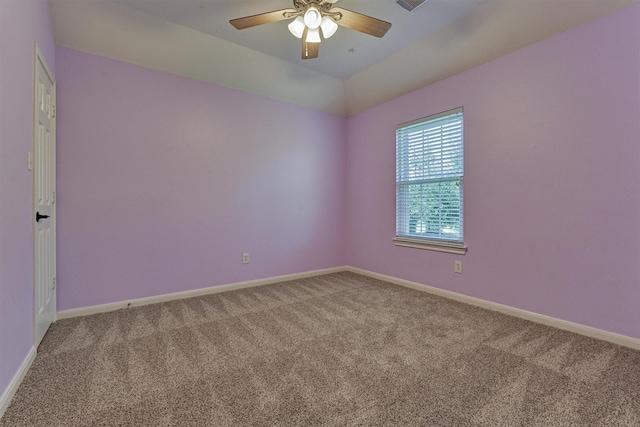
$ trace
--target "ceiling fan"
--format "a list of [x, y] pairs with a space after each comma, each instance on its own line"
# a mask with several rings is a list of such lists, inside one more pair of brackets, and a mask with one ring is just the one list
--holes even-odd
[[293, 0], [293, 8], [284, 9], [235, 19], [229, 21], [236, 29], [243, 29], [274, 22], [295, 18], [288, 26], [290, 32], [296, 37], [302, 39], [302, 59], [317, 58], [322, 32], [322, 38], [326, 39], [332, 36], [339, 26], [351, 29], [378, 37], [383, 37], [391, 26], [390, 23], [365, 15], [332, 5], [339, 0]]

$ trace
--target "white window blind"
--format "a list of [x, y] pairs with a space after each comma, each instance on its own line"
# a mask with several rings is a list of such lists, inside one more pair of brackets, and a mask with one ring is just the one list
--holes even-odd
[[463, 112], [462, 107], [400, 125], [396, 132], [396, 239], [419, 240], [429, 240], [438, 242], [463, 243], [463, 179], [464, 175], [463, 154]]

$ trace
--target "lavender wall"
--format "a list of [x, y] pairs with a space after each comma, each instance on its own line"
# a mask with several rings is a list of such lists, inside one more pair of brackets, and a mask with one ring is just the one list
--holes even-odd
[[[62, 310], [345, 265], [344, 233], [345, 193], [345, 119], [336, 116], [237, 91], [59, 47], [56, 51], [58, 64], [58, 309]], [[250, 252], [250, 264], [241, 264], [242, 252]]]
[[33, 239], [32, 222], [33, 218], [32, 175], [27, 169], [27, 154], [32, 148], [34, 42], [37, 42], [52, 71], [55, 70], [55, 54], [47, 0], [0, 0], [0, 7], [0, 320], [0, 397], [5, 390], [33, 345]]
[[[354, 266], [637, 338], [640, 334], [640, 8], [638, 4], [451, 78], [383, 104], [350, 118], [347, 131], [347, 264]], [[395, 210], [394, 130], [397, 124], [463, 105], [465, 110], [465, 240], [470, 250], [463, 256], [393, 246]], [[464, 274], [453, 274], [453, 260], [463, 259]]]
[[[5, 390], [33, 343], [32, 178], [26, 167], [26, 153], [32, 149], [32, 105], [33, 41], [37, 41], [58, 81], [58, 306], [61, 310], [284, 274], [348, 264], [622, 334], [640, 338], [640, 226], [640, 4], [631, 7], [439, 83], [384, 104], [347, 119], [54, 46], [46, 0], [0, 0], [0, 340], [0, 395]], [[461, 105], [465, 107], [466, 142], [465, 229], [469, 253], [464, 257], [392, 246], [394, 219], [394, 125]], [[451, 261], [464, 259], [464, 275], [454, 275]], [[251, 252], [251, 264], [242, 266], [239, 254]]]

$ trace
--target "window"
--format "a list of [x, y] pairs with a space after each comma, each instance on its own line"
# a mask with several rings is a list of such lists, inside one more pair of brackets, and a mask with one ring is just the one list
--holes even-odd
[[463, 149], [463, 108], [456, 109], [399, 125], [396, 132], [396, 237], [393, 242], [397, 245], [422, 248], [462, 254], [466, 252], [463, 242], [463, 178], [464, 174]]

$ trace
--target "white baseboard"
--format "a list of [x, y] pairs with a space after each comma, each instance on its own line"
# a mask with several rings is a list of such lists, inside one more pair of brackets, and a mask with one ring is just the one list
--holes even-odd
[[381, 280], [454, 300], [480, 307], [496, 311], [516, 317], [594, 338], [635, 349], [640, 349], [640, 339], [630, 337], [594, 328], [571, 322], [527, 311], [465, 295], [394, 277], [377, 273], [354, 267], [346, 267], [346, 271], [349, 271]]
[[0, 398], [0, 419], [4, 414], [4, 413], [10, 404], [18, 388], [33, 362], [36, 356], [37, 350], [36, 346], [32, 347], [22, 363], [20, 367], [3, 393]]
[[140, 306], [188, 298], [252, 287], [317, 276], [327, 274], [346, 271], [346, 267], [336, 267], [330, 268], [261, 279], [216, 286], [212, 287], [167, 294], [130, 300], [61, 311], [57, 311], [57, 320], [107, 312], [130, 307]]
[[620, 345], [640, 350], [640, 339], [630, 337], [547, 316], [442, 289], [350, 266], [344, 266], [273, 277], [206, 288], [118, 302], [61, 311], [57, 312], [57, 319], [64, 319], [117, 310], [129, 307], [139, 306], [235, 290], [339, 272], [348, 271], [443, 297], [539, 323]]

